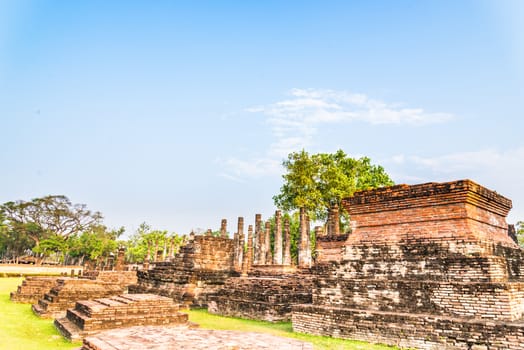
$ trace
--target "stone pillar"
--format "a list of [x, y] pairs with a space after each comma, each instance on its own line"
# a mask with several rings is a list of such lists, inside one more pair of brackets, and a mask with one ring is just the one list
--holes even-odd
[[271, 250], [271, 237], [270, 239], [271, 231], [271, 224], [269, 220], [265, 222], [265, 226], [264, 245], [265, 260], [264, 264], [268, 265], [272, 265], [273, 258]]
[[261, 214], [256, 214], [255, 217], [255, 222], [254, 243], [254, 251], [253, 264], [260, 264], [261, 256], [262, 231], [261, 220]]
[[151, 258], [151, 245], [150, 241], [147, 241], [147, 252], [146, 256], [144, 260], [143, 266], [144, 270], [148, 270]]
[[169, 256], [169, 261], [173, 261], [175, 253], [174, 254], [175, 246], [175, 237], [171, 237], [170, 241]]
[[116, 261], [115, 270], [118, 271], [124, 271], [125, 261], [125, 248], [123, 247], [119, 247], [121, 248], [118, 248]]
[[308, 226], [309, 222], [306, 212], [304, 208], [300, 208], [300, 220], [299, 233], [300, 231], [299, 237], [298, 248], [299, 246], [298, 253], [298, 267], [310, 267], [311, 265], [310, 241], [309, 236], [309, 230]]
[[227, 221], [226, 219], [222, 219], [221, 223], [220, 236], [220, 237], [224, 238], [228, 238], [227, 227]]
[[162, 259], [163, 261], [167, 261], [168, 253], [168, 246], [167, 246], [169, 238], [166, 237], [164, 240], [164, 245], [162, 255]]
[[253, 229], [252, 225], [248, 225], [248, 235], [247, 250], [247, 254], [245, 255], [243, 267], [242, 275], [247, 276], [248, 272], [250, 269], [253, 263]]
[[274, 245], [273, 264], [282, 265], [283, 261], [283, 258], [282, 249], [283, 248], [282, 235], [281, 211], [277, 210], [275, 213], [275, 228]]
[[235, 271], [241, 272], [242, 268], [244, 252], [244, 240], [245, 242], [243, 230], [244, 224], [244, 218], [239, 216], [238, 221], [237, 232], [236, 232], [234, 237], [235, 253]]
[[153, 260], [154, 262], [158, 261], [158, 247], [159, 243], [157, 238], [155, 241], [154, 251]]
[[286, 265], [291, 265], [292, 261], [291, 260], [291, 243], [290, 226], [289, 219], [285, 217], [284, 222], [284, 243], [283, 260], [283, 264]]
[[336, 236], [340, 234], [340, 217], [338, 204], [334, 203], [328, 210], [327, 236]]

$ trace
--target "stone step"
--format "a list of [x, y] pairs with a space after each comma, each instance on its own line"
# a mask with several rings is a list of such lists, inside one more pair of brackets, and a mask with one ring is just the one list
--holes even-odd
[[[77, 301], [74, 309], [68, 309], [65, 318], [58, 319], [55, 324], [58, 329], [66, 329], [60, 332], [69, 339], [72, 337], [82, 337], [108, 329], [142, 325], [162, 325], [185, 324], [189, 321], [187, 314], [179, 312], [179, 305], [174, 303], [171, 298], [150, 294], [130, 294], [92, 300]], [[69, 324], [73, 324], [77, 329], [72, 328]]]
[[64, 318], [59, 318], [54, 320], [54, 325], [59, 332], [67, 339], [71, 341], [78, 341], [82, 339], [81, 335], [80, 337], [81, 330], [76, 324], [70, 321], [67, 317], [62, 317]]

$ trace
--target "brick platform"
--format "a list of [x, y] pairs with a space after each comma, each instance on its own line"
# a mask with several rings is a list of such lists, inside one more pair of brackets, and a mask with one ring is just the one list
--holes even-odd
[[211, 296], [208, 311], [212, 313], [227, 316], [232, 316], [251, 319], [264, 320], [272, 322], [279, 321], [287, 321], [291, 319], [291, 308], [293, 304], [311, 303], [311, 290], [313, 285], [310, 275], [290, 274], [268, 277], [249, 277], [229, 278], [226, 282], [223, 289], [214, 296]]
[[123, 287], [120, 286], [94, 280], [71, 278], [58, 278], [54, 287], [51, 288], [38, 303], [32, 305], [32, 309], [38, 316], [48, 318], [55, 318], [64, 316], [68, 308], [74, 308], [76, 300], [85, 300], [123, 294]]
[[218, 350], [313, 350], [312, 344], [292, 339], [265, 334], [248, 332], [225, 331], [198, 329], [189, 329], [185, 327], [159, 327], [147, 326], [145, 327], [135, 327], [104, 332], [92, 337], [85, 338], [82, 350], [180, 350], [195, 349]]
[[174, 303], [171, 298], [150, 294], [127, 294], [106, 298], [102, 298], [91, 300], [84, 300], [76, 302], [74, 309], [68, 309], [66, 317], [55, 319], [54, 324], [63, 336], [70, 340], [78, 340], [90, 335], [95, 334], [107, 329], [122, 328], [141, 325], [173, 325], [186, 324], [188, 320], [187, 314], [179, 312], [179, 305]]
[[103, 271], [94, 270], [90, 271], [86, 271], [81, 277], [109, 283], [119, 285], [127, 289], [128, 286], [137, 283], [137, 271]]
[[50, 291], [51, 287], [55, 286], [56, 282], [59, 277], [50, 277], [28, 276], [23, 280], [21, 285], [19, 285], [16, 292], [11, 292], [10, 297], [11, 301], [23, 303], [29, 303], [33, 304], [38, 302], [38, 300], [44, 298], [46, 292]]
[[358, 193], [344, 202], [352, 220], [353, 231], [345, 241], [340, 260], [320, 263], [313, 269], [316, 276], [313, 292], [313, 304], [295, 306], [293, 310], [293, 327], [295, 331], [426, 349], [524, 349], [524, 252], [509, 237], [505, 217], [511, 207], [511, 201], [469, 180], [446, 183], [433, 183], [411, 186], [403, 185]]
[[237, 275], [234, 270], [234, 244], [233, 240], [221, 237], [205, 236], [194, 236], [186, 245], [182, 247], [172, 262], [156, 262], [155, 267], [149, 270], [138, 272], [138, 283], [129, 287], [129, 293], [152, 293], [173, 298], [176, 302], [195, 307], [206, 307], [208, 302], [208, 296], [217, 292], [222, 288], [227, 278]]

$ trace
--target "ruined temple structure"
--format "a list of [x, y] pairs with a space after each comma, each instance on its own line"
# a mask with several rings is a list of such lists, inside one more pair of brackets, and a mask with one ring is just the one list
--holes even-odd
[[[172, 261], [155, 262], [154, 267], [148, 270], [138, 271], [138, 283], [129, 287], [129, 293], [152, 293], [173, 298], [178, 303], [193, 307], [203, 307], [207, 306], [208, 295], [215, 293], [222, 288], [226, 279], [231, 276], [238, 275], [234, 268], [235, 253], [234, 240], [224, 237], [216, 237], [209, 235], [192, 235], [186, 245], [182, 246]], [[225, 230], [224, 221], [221, 227]]]
[[360, 192], [342, 202], [352, 219], [352, 233], [346, 237], [336, 235], [322, 243], [324, 252], [313, 269], [315, 274], [312, 304], [294, 305], [293, 310], [293, 329], [298, 332], [369, 341], [420, 349], [524, 349], [524, 253], [508, 234], [508, 226], [505, 219], [511, 207], [510, 200], [469, 180], [446, 183], [430, 183], [412, 186], [402, 185]]
[[[240, 277], [232, 277], [227, 279], [223, 288], [209, 298], [208, 311], [215, 314], [270, 321], [290, 320], [292, 304], [311, 303], [312, 277], [309, 270], [311, 263], [311, 257], [309, 243], [309, 230], [303, 227], [301, 241], [301, 246], [305, 251], [299, 250], [299, 266], [292, 265], [290, 253], [290, 238], [289, 221], [282, 222], [281, 212], [277, 211], [275, 215], [275, 224], [274, 249], [271, 250], [270, 226], [268, 221], [262, 229], [261, 217], [258, 213], [255, 218], [255, 230], [253, 236], [253, 228], [249, 225], [248, 234], [247, 250], [244, 255]], [[238, 231], [234, 237], [243, 237], [243, 218], [239, 218]], [[303, 215], [303, 226], [307, 221]], [[244, 241], [234, 243], [243, 245]]]
[[45, 293], [49, 292], [52, 287], [56, 284], [58, 277], [36, 276], [27, 276], [22, 282], [22, 284], [18, 286], [16, 291], [10, 293], [10, 300], [14, 302], [27, 303], [33, 304], [38, 302], [38, 300], [44, 298]]
[[304, 255], [304, 266], [295, 266], [291, 264], [289, 222], [283, 221], [279, 211], [276, 217], [277, 234], [275, 238], [276, 246], [271, 250], [271, 238], [269, 222], [263, 225], [261, 215], [257, 214], [255, 218], [255, 228], [249, 224], [247, 235], [244, 234], [244, 219], [239, 217], [237, 229], [232, 239], [227, 236], [226, 220], [222, 220], [218, 238], [210, 234], [202, 235], [192, 235], [188, 241], [171, 261], [153, 262], [152, 268], [138, 271], [138, 283], [129, 287], [129, 293], [152, 293], [173, 298], [175, 302], [191, 307], [208, 307], [211, 312], [221, 314], [276, 321], [291, 318], [291, 304], [311, 302], [311, 292], [312, 284], [309, 271], [311, 260]]
[[68, 309], [65, 317], [55, 319], [54, 324], [63, 336], [70, 340], [79, 340], [87, 336], [99, 333], [104, 330], [136, 326], [157, 325], [167, 326], [180, 325], [188, 325], [188, 315], [179, 311], [179, 305], [173, 302], [171, 298], [150, 294], [126, 294], [111, 297], [77, 301], [74, 308]]
[[54, 286], [36, 303], [31, 306], [34, 313], [41, 317], [48, 318], [53, 318], [62, 317], [66, 312], [68, 308], [74, 308], [76, 300], [85, 300], [122, 294], [124, 291], [124, 287], [117, 284], [87, 279], [71, 278], [67, 277], [57, 279]]

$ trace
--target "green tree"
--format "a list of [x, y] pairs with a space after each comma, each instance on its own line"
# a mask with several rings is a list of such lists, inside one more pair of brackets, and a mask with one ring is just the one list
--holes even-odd
[[295, 210], [305, 207], [312, 220], [326, 220], [328, 208], [337, 203], [344, 215], [344, 210], [341, 206], [342, 199], [350, 196], [356, 191], [393, 185], [393, 182], [382, 166], [372, 164], [370, 159], [366, 157], [357, 159], [348, 157], [341, 149], [332, 154], [322, 153], [310, 155], [304, 150], [298, 152], [291, 153], [283, 163], [287, 171], [283, 176], [284, 181], [279, 194], [273, 197], [275, 204], [285, 211]]
[[71, 237], [67, 242], [68, 255], [78, 260], [76, 263], [83, 264], [86, 259], [93, 261], [97, 261], [101, 257], [106, 257], [113, 253], [115, 253], [120, 244], [117, 240], [125, 231], [124, 227], [117, 229], [109, 229], [103, 225], [97, 225], [91, 227], [82, 233]]
[[516, 225], [516, 232], [518, 240], [520, 246], [524, 247], [524, 221], [518, 221]]
[[173, 243], [175, 254], [184, 242], [184, 237], [174, 233], [169, 234], [167, 230], [152, 230], [151, 227], [144, 222], [138, 228], [136, 232], [132, 235], [128, 241], [127, 257], [129, 261], [143, 263], [149, 253], [151, 254], [148, 259], [153, 260], [156, 258], [158, 260], [163, 258], [164, 254], [168, 254], [171, 244]]
[[[21, 237], [27, 237], [33, 241], [33, 251], [42, 253], [51, 249], [49, 245], [57, 247], [57, 236], [61, 236], [65, 242], [72, 236], [100, 224], [102, 216], [99, 212], [93, 212], [87, 209], [85, 204], [72, 204], [70, 200], [65, 196], [61, 195], [52, 195], [33, 199], [30, 201], [24, 201], [6, 202], [0, 206], [0, 211], [4, 219], [3, 224], [8, 227], [9, 231]], [[47, 248], [41, 248], [38, 247], [42, 240], [50, 240], [46, 242]]]

